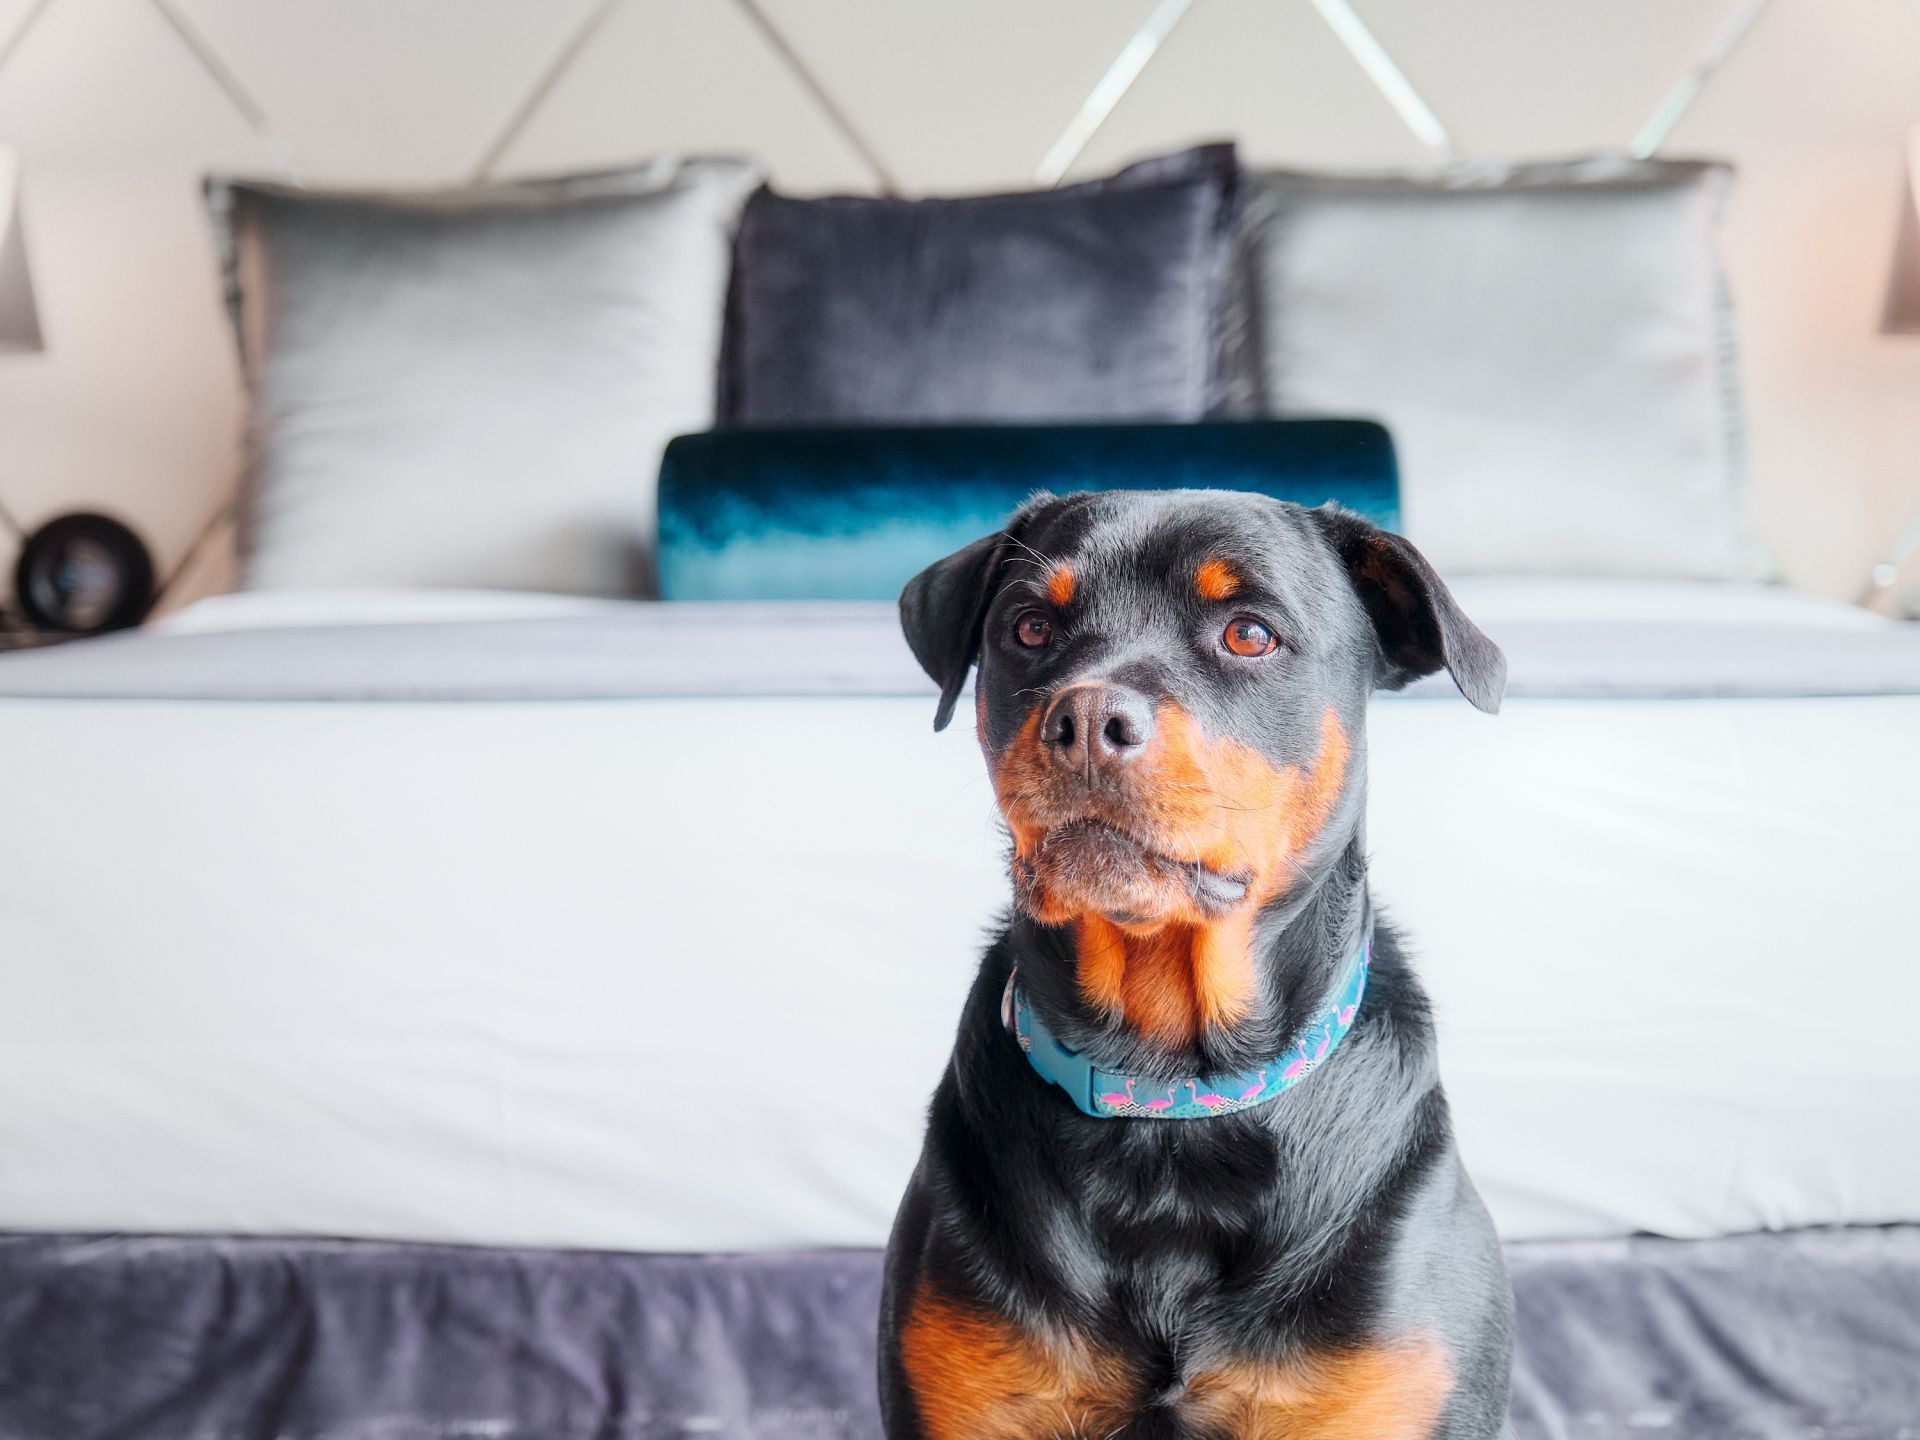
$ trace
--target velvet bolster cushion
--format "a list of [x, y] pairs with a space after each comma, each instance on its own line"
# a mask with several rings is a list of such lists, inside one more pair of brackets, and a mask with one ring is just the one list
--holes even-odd
[[888, 428], [736, 429], [679, 437], [667, 448], [659, 483], [659, 575], [662, 599], [891, 599], [922, 566], [996, 528], [1034, 490], [1199, 488], [1249, 490], [1308, 505], [1334, 500], [1392, 529], [1398, 525], [1398, 480], [1392, 442], [1383, 427], [1365, 420], [1318, 419], [1187, 425], [943, 426]]

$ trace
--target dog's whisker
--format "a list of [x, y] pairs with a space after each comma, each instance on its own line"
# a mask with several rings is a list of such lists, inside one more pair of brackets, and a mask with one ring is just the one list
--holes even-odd
[[1016, 536], [1008, 535], [1007, 540], [1013, 545], [1024, 551], [1043, 568], [1050, 569], [1059, 564], [1057, 557], [1049, 556], [1035, 548]]
[[980, 774], [971, 777], [952, 789], [948, 794], [948, 799], [955, 799], [968, 792], [977, 786], [988, 783], [989, 777], [984, 774]]

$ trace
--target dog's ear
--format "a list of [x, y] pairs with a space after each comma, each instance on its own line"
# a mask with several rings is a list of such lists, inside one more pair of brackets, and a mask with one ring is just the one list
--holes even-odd
[[1507, 666], [1503, 652], [1467, 618], [1442, 580], [1414, 544], [1330, 504], [1309, 512], [1325, 531], [1376, 631], [1383, 663], [1376, 682], [1380, 688], [1395, 689], [1445, 666], [1464, 696], [1481, 711], [1497, 713], [1504, 693]]
[[1020, 538], [1039, 509], [1053, 502], [1054, 497], [1041, 491], [1023, 505], [1000, 531], [989, 534], [927, 567], [908, 582], [899, 599], [902, 628], [913, 655], [941, 690], [934, 722], [936, 732], [948, 725], [970, 669], [978, 655], [982, 629], [1007, 560], [1020, 548]]
[[1006, 531], [998, 531], [975, 541], [921, 571], [903, 589], [899, 603], [902, 628], [916, 660], [941, 689], [933, 726], [937, 732], [947, 726], [977, 653], [986, 612], [1011, 543]]

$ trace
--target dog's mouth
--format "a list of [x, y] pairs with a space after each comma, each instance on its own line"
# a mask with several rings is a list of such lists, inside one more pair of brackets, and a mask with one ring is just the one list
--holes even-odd
[[1150, 924], [1178, 916], [1209, 917], [1221, 914], [1244, 901], [1251, 887], [1252, 875], [1229, 873], [1169, 854], [1127, 830], [1098, 818], [1080, 817], [1052, 827], [1015, 864], [1018, 891], [1028, 910], [1042, 920], [1057, 920], [1069, 914], [1097, 913], [1121, 925]]

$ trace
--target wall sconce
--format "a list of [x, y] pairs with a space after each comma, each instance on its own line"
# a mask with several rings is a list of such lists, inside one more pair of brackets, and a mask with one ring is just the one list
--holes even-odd
[[[1920, 335], [1920, 125], [1909, 134], [1906, 156], [1905, 181], [1890, 279], [1881, 325], [1881, 333], [1889, 335]], [[1861, 596], [1861, 604], [1873, 605], [1897, 586], [1904, 565], [1920, 547], [1920, 517], [1914, 518], [1898, 536], [1884, 558], [1873, 567]]]

